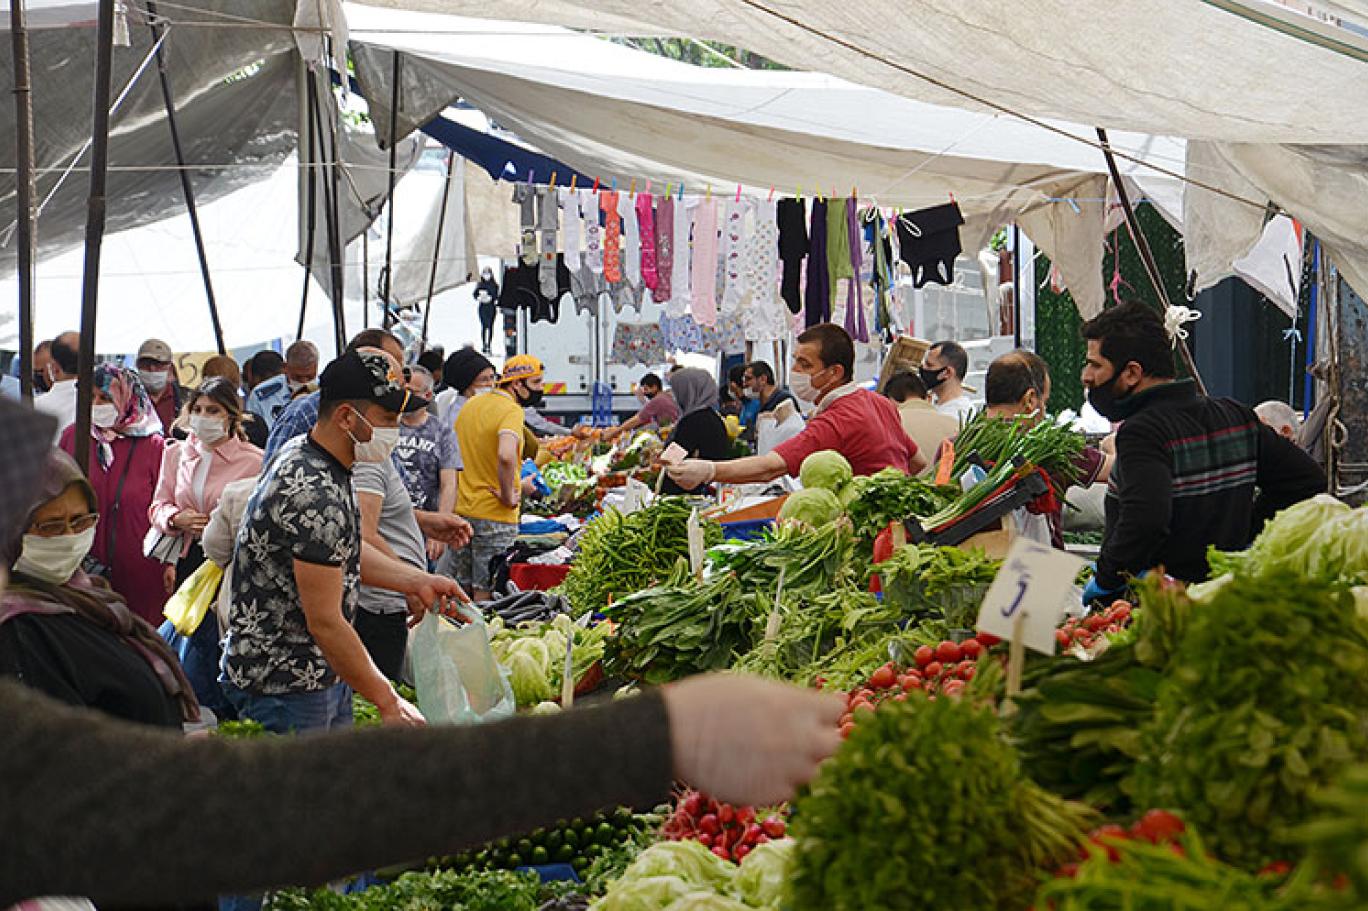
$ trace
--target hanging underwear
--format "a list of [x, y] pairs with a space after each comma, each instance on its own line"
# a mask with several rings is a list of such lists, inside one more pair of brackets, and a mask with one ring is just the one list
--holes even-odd
[[664, 344], [660, 325], [655, 323], [641, 324], [618, 322], [614, 328], [614, 337], [611, 349], [612, 363], [625, 365], [638, 364], [653, 366], [666, 362], [668, 356]]
[[954, 261], [962, 250], [958, 228], [965, 222], [957, 204], [952, 202], [911, 213], [899, 215], [896, 222], [900, 257], [911, 269], [915, 288], [922, 288], [928, 281], [950, 286], [954, 280]]
[[596, 272], [583, 265], [580, 269], [570, 272], [570, 288], [577, 316], [583, 312], [597, 313], [600, 297], [609, 291], [609, 287], [602, 272]]
[[804, 293], [805, 307], [805, 322], [808, 327], [830, 321], [830, 281], [827, 269], [827, 202], [821, 199], [814, 199], [811, 212], [810, 246], [806, 269], [806, 284]]
[[667, 308], [670, 315], [678, 317], [688, 313], [692, 302], [690, 263], [691, 252], [690, 235], [691, 224], [690, 211], [696, 201], [695, 199], [675, 199], [673, 210], [673, 262], [671, 270], [672, 292]]
[[723, 291], [719, 310], [724, 314], [736, 312], [744, 295], [745, 290], [742, 278], [742, 259], [744, 246], [746, 222], [750, 209], [750, 199], [732, 199], [727, 201], [722, 228], [722, 244], [720, 268], [722, 275], [721, 284]]
[[564, 256], [557, 256], [555, 271], [557, 286], [552, 296], [541, 294], [540, 264], [520, 265], [505, 269], [498, 305], [507, 312], [517, 308], [529, 310], [531, 322], [558, 322], [560, 298], [570, 292], [570, 274], [564, 263]]
[[561, 231], [566, 265], [572, 273], [581, 267], [581, 250], [583, 231], [583, 221], [580, 211], [577, 193], [568, 189], [561, 189], [560, 196], [562, 207], [562, 227]]
[[600, 222], [597, 196], [592, 189], [580, 189], [579, 193], [580, 205], [585, 227], [585, 250], [583, 261], [592, 271], [601, 272], [603, 268], [603, 234]]
[[789, 198], [779, 201], [777, 209], [777, 218], [779, 230], [779, 251], [783, 266], [781, 289], [781, 295], [791, 313], [796, 314], [801, 311], [803, 304], [801, 289], [802, 270], [804, 261], [808, 254], [810, 243], [806, 225], [806, 207], [804, 199]]

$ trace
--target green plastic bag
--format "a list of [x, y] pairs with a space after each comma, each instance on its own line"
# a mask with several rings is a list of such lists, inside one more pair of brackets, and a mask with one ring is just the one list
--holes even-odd
[[492, 652], [487, 626], [476, 610], [465, 608], [460, 623], [430, 610], [415, 629], [410, 644], [411, 660], [419, 710], [431, 724], [471, 724], [511, 717], [517, 707], [507, 670], [498, 664]]

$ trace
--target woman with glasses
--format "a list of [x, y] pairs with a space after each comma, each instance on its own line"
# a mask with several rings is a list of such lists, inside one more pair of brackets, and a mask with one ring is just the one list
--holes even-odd
[[100, 519], [94, 490], [70, 456], [55, 450], [48, 457], [40, 498], [21, 534], [0, 544], [0, 554], [9, 570], [10, 583], [0, 597], [0, 676], [12, 677], [65, 703], [97, 709], [125, 720], [173, 728], [199, 717], [198, 704], [177, 660], [150, 625], [130, 611], [123, 598], [110, 589], [103, 579], [87, 575], [79, 568], [95, 540]]
[[[94, 369], [89, 450], [89, 483], [94, 488], [101, 517], [85, 570], [104, 577], [134, 613], [155, 626], [160, 623], [166, 596], [161, 563], [144, 555], [145, 541], [151, 526], [148, 513], [160, 474], [164, 446], [162, 423], [136, 371], [116, 365], [103, 363]], [[76, 453], [75, 425], [62, 432], [59, 447], [70, 455]]]

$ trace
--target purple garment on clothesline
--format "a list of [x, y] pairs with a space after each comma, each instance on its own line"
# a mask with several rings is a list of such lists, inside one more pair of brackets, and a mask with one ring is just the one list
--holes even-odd
[[867, 327], [860, 284], [861, 280], [863, 236], [859, 224], [855, 197], [851, 197], [846, 200], [846, 218], [851, 260], [854, 274], [848, 286], [845, 328], [852, 338], [861, 343], [868, 343], [870, 339]]

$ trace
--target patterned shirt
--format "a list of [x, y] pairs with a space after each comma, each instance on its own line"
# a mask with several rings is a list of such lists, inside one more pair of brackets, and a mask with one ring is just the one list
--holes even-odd
[[262, 695], [297, 694], [325, 690], [340, 680], [308, 630], [294, 571], [294, 560], [344, 569], [343, 610], [348, 617], [355, 614], [359, 593], [361, 540], [359, 517], [353, 493], [351, 472], [309, 437], [303, 437], [283, 447], [275, 463], [267, 469], [249, 503], [236, 543], [230, 617], [224, 651], [222, 680], [246, 691]]
[[312, 430], [318, 419], [320, 395], [317, 391], [293, 400], [277, 418], [271, 428], [271, 433], [263, 454], [263, 465], [270, 465], [285, 443]]
[[442, 470], [459, 468], [459, 450], [456, 435], [453, 429], [442, 424], [439, 418], [428, 416], [422, 425], [415, 427], [406, 423], [400, 423], [400, 439], [392, 455], [415, 510], [436, 511], [439, 505], [440, 485], [440, 474]]

